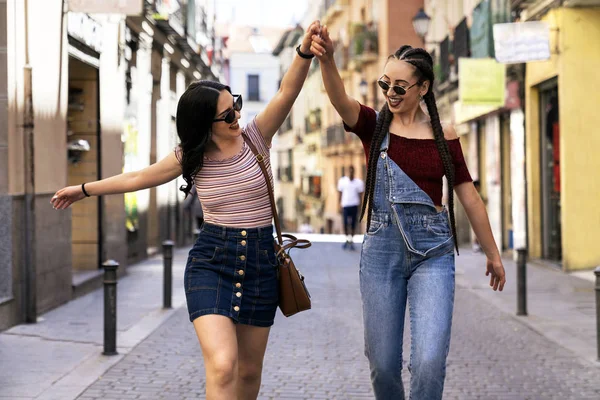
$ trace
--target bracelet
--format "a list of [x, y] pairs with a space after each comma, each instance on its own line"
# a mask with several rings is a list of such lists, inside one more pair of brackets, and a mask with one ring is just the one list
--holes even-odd
[[305, 59], [310, 59], [314, 58], [314, 54], [307, 54], [303, 53], [300, 49], [301, 45], [299, 44], [296, 48], [296, 50], [299, 56]]
[[81, 186], [83, 192], [86, 197], [90, 197], [90, 196], [85, 189], [85, 184], [84, 182]]

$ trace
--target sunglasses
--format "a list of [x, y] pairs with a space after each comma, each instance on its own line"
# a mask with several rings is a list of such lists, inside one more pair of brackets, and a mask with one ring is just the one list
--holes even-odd
[[218, 122], [223, 121], [229, 124], [233, 123], [235, 121], [236, 117], [235, 113], [241, 111], [243, 103], [241, 95], [233, 95], [234, 100], [232, 108], [228, 110], [227, 114], [222, 118], [214, 119], [213, 122]]
[[405, 95], [409, 89], [418, 84], [418, 82], [406, 88], [402, 87], [403, 86], [396, 85], [390, 86], [390, 84], [389, 84], [382, 79], [378, 80], [378, 82], [379, 87], [386, 92], [390, 91], [389, 90], [391, 86], [394, 92], [399, 95]]

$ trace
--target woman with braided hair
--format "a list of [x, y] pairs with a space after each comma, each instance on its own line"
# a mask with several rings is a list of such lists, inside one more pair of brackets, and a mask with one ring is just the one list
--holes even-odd
[[[449, 348], [454, 299], [455, 271], [454, 248], [457, 250], [453, 192], [459, 198], [487, 257], [487, 270], [493, 290], [503, 290], [505, 274], [499, 252], [492, 234], [486, 209], [474, 187], [464, 159], [457, 134], [451, 125], [441, 126], [433, 91], [434, 75], [432, 57], [423, 49], [403, 46], [388, 58], [382, 75], [378, 82], [386, 101], [379, 113], [347, 96], [333, 57], [333, 44], [325, 26], [319, 36], [313, 36], [311, 50], [319, 59], [325, 88], [332, 104], [344, 121], [346, 130], [357, 134], [363, 143], [368, 163], [365, 200], [363, 204], [361, 218], [366, 214], [368, 227], [363, 244], [360, 267], [360, 282], [365, 332], [365, 352], [370, 362], [371, 378], [376, 398], [380, 400], [405, 399], [401, 376], [402, 364], [402, 344], [406, 306], [408, 302], [411, 328], [411, 398], [417, 400], [434, 400], [442, 398], [447, 356]], [[448, 179], [448, 208], [442, 205], [443, 175]], [[420, 109], [423, 101], [429, 113]]]

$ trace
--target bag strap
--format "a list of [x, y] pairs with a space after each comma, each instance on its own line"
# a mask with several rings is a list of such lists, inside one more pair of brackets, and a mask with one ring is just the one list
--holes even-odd
[[[256, 147], [244, 132], [242, 134], [243, 138], [253, 153], [262, 172], [265, 179], [269, 195], [270, 203], [277, 234], [279, 245], [281, 249], [280, 252], [287, 250], [294, 247], [303, 248], [307, 248], [311, 246], [310, 240], [299, 239], [289, 234], [282, 235], [279, 218], [277, 213], [275, 200], [274, 197], [274, 193], [270, 178], [265, 165], [265, 157], [259, 153]], [[284, 236], [288, 239], [284, 243]]]
[[264, 156], [258, 152], [256, 147], [248, 137], [245, 133], [242, 133], [243, 138], [246, 142], [255, 156], [256, 159], [265, 179], [267, 186], [269, 194], [270, 204], [271, 208], [276, 229], [277, 236], [279, 244], [283, 246], [283, 240], [280, 225], [280, 223], [276, 209], [276, 206], [271, 181], [267, 172], [264, 160]]

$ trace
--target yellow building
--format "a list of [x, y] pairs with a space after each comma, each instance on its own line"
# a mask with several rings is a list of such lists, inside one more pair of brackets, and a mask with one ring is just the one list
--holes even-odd
[[[593, 202], [600, 192], [600, 183], [593, 174], [600, 169], [600, 161], [591, 155], [591, 150], [600, 140], [590, 127], [596, 126], [600, 117], [596, 110], [600, 95], [590, 90], [598, 80], [593, 71], [600, 57], [600, 8], [575, 7], [583, 3], [576, 1], [564, 3], [570, 7], [555, 8], [555, 3], [544, 1], [522, 1], [510, 2], [517, 23], [541, 20], [550, 27], [550, 60], [509, 65], [506, 75], [506, 103], [503, 107], [474, 110], [462, 106], [457, 92], [462, 83], [454, 70], [460, 57], [493, 57], [493, 52], [481, 48], [481, 37], [489, 42], [491, 37], [491, 23], [499, 23], [499, 11], [508, 6], [509, 1], [493, 0], [449, 0], [441, 9], [432, 1], [426, 1], [426, 10], [432, 17], [428, 41], [430, 50], [436, 51], [439, 64], [437, 92], [440, 117], [455, 123], [472, 176], [481, 181], [481, 193], [485, 199], [494, 235], [501, 250], [527, 247], [530, 257], [548, 261], [566, 271], [592, 268], [600, 263], [600, 252], [594, 245], [594, 240], [600, 236], [600, 211], [596, 211]], [[466, 30], [470, 35], [470, 53], [461, 56], [461, 37]], [[457, 213], [460, 240], [466, 233], [459, 230], [467, 221], [459, 206]], [[587, 5], [600, 5], [600, 2], [592, 1]]]
[[600, 86], [600, 77], [596, 71], [600, 61], [600, 8], [555, 8], [539, 18], [549, 24], [551, 57], [548, 61], [528, 63], [526, 71], [526, 113], [528, 228], [529, 252], [532, 257], [554, 260], [562, 264], [563, 270], [574, 270], [591, 268], [600, 264], [600, 209], [596, 204], [600, 194], [600, 159], [594, 152], [600, 145], [600, 137], [596, 127], [600, 126], [600, 114], [598, 110], [600, 95], [596, 89]]

